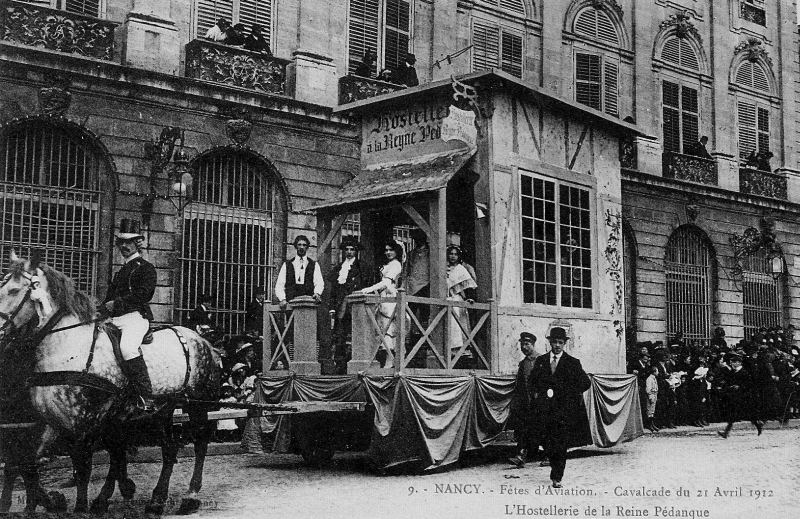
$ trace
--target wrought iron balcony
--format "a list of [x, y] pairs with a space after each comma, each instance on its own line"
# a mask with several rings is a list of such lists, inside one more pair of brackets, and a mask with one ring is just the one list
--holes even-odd
[[663, 177], [711, 185], [717, 185], [718, 181], [718, 176], [717, 165], [714, 160], [696, 156], [680, 154], [673, 152], [664, 152], [662, 156]]
[[92, 17], [11, 0], [0, 0], [0, 40], [67, 53], [71, 53], [110, 61], [114, 59], [114, 33], [118, 23]]
[[768, 171], [764, 171], [751, 168], [741, 167], [739, 170], [739, 176], [740, 192], [744, 194], [750, 194], [773, 198], [787, 200], [787, 179], [782, 175]]
[[186, 45], [186, 63], [185, 76], [189, 77], [263, 92], [281, 94], [285, 94], [286, 69], [290, 61], [256, 52], [245, 50], [241, 47], [229, 46], [205, 40], [196, 39]]
[[339, 79], [339, 104], [344, 104], [396, 91], [405, 88], [405, 86], [364, 77], [350, 74]]

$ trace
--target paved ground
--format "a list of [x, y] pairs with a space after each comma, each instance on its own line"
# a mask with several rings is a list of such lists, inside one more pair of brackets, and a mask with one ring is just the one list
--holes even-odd
[[[205, 486], [201, 495], [206, 502], [200, 517], [348, 518], [402, 518], [599, 517], [630, 517], [789, 518], [798, 517], [800, 478], [800, 424], [794, 421], [785, 429], [772, 423], [759, 438], [750, 424], [739, 424], [727, 441], [716, 436], [717, 427], [681, 430], [667, 434], [648, 434], [633, 442], [605, 450], [589, 448], [573, 452], [568, 462], [562, 495], [548, 495], [548, 469], [530, 463], [525, 469], [512, 468], [503, 461], [510, 450], [496, 447], [468, 457], [460, 464], [440, 473], [419, 475], [400, 473], [380, 476], [373, 473], [364, 454], [338, 454], [330, 468], [320, 469], [305, 467], [297, 455], [227, 455], [210, 457], [205, 470]], [[130, 472], [139, 489], [137, 499], [147, 499], [160, 465], [153, 463], [135, 463]], [[192, 458], [182, 458], [175, 469], [169, 512], [174, 512], [191, 472]], [[45, 485], [54, 489], [70, 477], [70, 469], [56, 466], [43, 473]], [[112, 510], [125, 517], [141, 515], [142, 502], [128, 509], [116, 495]], [[91, 496], [97, 493], [105, 466], [95, 467]], [[22, 509], [23, 491], [16, 491], [14, 511]], [[74, 488], [63, 489], [70, 503], [74, 503]], [[678, 489], [685, 489], [689, 495], [677, 495]]]

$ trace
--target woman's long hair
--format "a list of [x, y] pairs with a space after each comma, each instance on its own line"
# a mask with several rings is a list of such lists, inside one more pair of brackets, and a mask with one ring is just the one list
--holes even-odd
[[[403, 246], [394, 240], [386, 240], [384, 243], [384, 247], [390, 247], [394, 250], [396, 255], [396, 259], [401, 263], [403, 262], [404, 254], [404, 250]], [[384, 264], [388, 264], [390, 260], [386, 260], [384, 254]]]

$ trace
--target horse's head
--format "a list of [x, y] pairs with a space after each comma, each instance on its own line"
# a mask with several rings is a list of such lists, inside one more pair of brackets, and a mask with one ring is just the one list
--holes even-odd
[[53, 312], [53, 304], [48, 289], [47, 279], [40, 267], [40, 255], [35, 251], [29, 261], [19, 258], [12, 250], [9, 269], [0, 282], [0, 340], [14, 331], [26, 325], [35, 317], [39, 317], [39, 324], [42, 325]]

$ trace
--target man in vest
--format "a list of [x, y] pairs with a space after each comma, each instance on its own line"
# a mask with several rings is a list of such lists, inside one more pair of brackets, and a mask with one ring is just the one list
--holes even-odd
[[312, 296], [319, 304], [324, 288], [324, 279], [318, 264], [306, 256], [310, 241], [305, 235], [298, 235], [295, 239], [293, 244], [296, 251], [296, 257], [284, 262], [279, 271], [275, 287], [274, 294], [282, 308], [286, 307], [288, 301], [300, 296]]
[[120, 348], [125, 372], [140, 398], [139, 406], [146, 410], [153, 408], [151, 383], [140, 348], [143, 339], [153, 318], [149, 303], [154, 295], [156, 286], [156, 269], [152, 264], [140, 256], [141, 243], [145, 238], [139, 233], [138, 223], [124, 218], [120, 226], [120, 230], [116, 235], [115, 244], [125, 262], [122, 268], [115, 274], [106, 294], [103, 305], [111, 318], [111, 322], [121, 330]]

